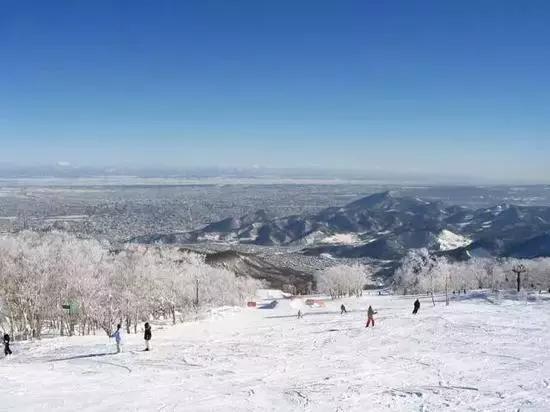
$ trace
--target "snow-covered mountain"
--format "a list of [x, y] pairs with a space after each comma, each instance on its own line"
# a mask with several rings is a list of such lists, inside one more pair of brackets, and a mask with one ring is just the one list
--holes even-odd
[[461, 206], [449, 206], [439, 201], [427, 201], [417, 198], [395, 196], [392, 192], [382, 192], [359, 199], [341, 207], [330, 207], [315, 214], [295, 215], [270, 219], [262, 210], [246, 216], [228, 218], [192, 232], [146, 235], [132, 240], [136, 242], [153, 243], [190, 243], [214, 241], [219, 242], [261, 245], [303, 246], [304, 253], [311, 255], [329, 254], [335, 257], [368, 257], [377, 259], [394, 260], [403, 256], [408, 249], [425, 247], [434, 251], [445, 252], [462, 250], [469, 253], [519, 257], [550, 256], [550, 207], [533, 207], [502, 204], [491, 208], [473, 209]]

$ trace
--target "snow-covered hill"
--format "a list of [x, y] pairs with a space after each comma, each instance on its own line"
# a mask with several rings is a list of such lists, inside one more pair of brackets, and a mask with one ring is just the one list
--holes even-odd
[[[213, 311], [208, 319], [162, 329], [153, 327], [153, 352], [142, 352], [142, 336], [128, 336], [125, 353], [114, 355], [112, 342], [105, 336], [58, 338], [13, 345], [15, 355], [10, 359], [0, 359], [0, 409], [22, 411], [157, 411], [362, 411], [461, 410], [480, 411], [550, 411], [550, 301], [495, 301], [493, 296], [468, 297], [447, 307], [440, 303], [434, 308], [425, 296], [418, 316], [411, 315], [413, 297], [367, 296], [344, 301], [350, 313], [340, 316], [340, 301], [329, 302], [323, 307], [311, 308], [302, 300], [281, 300], [275, 309], [222, 309]], [[364, 329], [365, 311], [370, 303], [378, 311], [375, 328]], [[306, 315], [301, 321], [294, 317], [299, 307]]]

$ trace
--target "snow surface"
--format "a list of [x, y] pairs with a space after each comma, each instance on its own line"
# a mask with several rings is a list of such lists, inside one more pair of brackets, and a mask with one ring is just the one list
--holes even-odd
[[448, 230], [442, 230], [438, 237], [438, 241], [440, 248], [440, 250], [445, 251], [453, 250], [458, 248], [467, 246], [471, 244], [472, 240], [467, 237], [454, 233]]
[[[550, 411], [550, 300], [513, 301], [482, 295], [452, 302], [448, 307], [439, 302], [434, 309], [427, 297], [421, 297], [422, 306], [418, 316], [411, 315], [413, 297], [368, 296], [343, 300], [350, 313], [340, 316], [340, 301], [328, 302], [325, 308], [311, 309], [303, 305], [304, 300], [281, 300], [274, 310], [227, 308], [213, 311], [208, 319], [160, 329], [157, 325], [153, 331], [152, 352], [142, 352], [143, 344], [140, 335], [128, 335], [124, 354], [112, 354], [114, 347], [106, 336], [56, 338], [13, 345], [14, 357], [0, 360], [0, 409], [23, 411], [127, 411], [368, 411], [514, 410]], [[375, 328], [364, 329], [365, 310], [371, 303], [377, 312]], [[297, 307], [306, 314], [302, 320], [296, 319]]]

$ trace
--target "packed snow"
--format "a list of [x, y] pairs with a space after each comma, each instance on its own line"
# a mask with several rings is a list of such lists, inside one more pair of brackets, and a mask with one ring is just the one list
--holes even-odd
[[[163, 327], [153, 325], [152, 352], [145, 352], [141, 335], [127, 335], [124, 354], [114, 354], [114, 344], [105, 335], [57, 338], [13, 344], [14, 356], [0, 361], [0, 374], [4, 378], [0, 390], [3, 410], [112, 410], [263, 411], [468, 410], [550, 410], [550, 301], [533, 296], [533, 300], [510, 300], [482, 294], [457, 297], [448, 307], [439, 302], [434, 308], [429, 297], [422, 297], [419, 315], [411, 315], [414, 297], [386, 296], [366, 296], [326, 302], [325, 307], [311, 308], [302, 300], [283, 299], [272, 309], [226, 308], [213, 311], [206, 319], [179, 325]], [[368, 304], [377, 311], [375, 328], [366, 329], [364, 325]], [[341, 316], [339, 308], [344, 302], [349, 313]], [[297, 307], [305, 314], [303, 319], [296, 319]]]

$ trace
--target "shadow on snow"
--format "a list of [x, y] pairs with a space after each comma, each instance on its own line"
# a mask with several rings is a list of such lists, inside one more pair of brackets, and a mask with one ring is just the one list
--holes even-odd
[[55, 362], [72, 360], [81, 359], [93, 358], [98, 357], [102, 357], [116, 354], [116, 352], [110, 352], [108, 353], [100, 353], [90, 354], [76, 355], [74, 356], [50, 360], [49, 362]]

